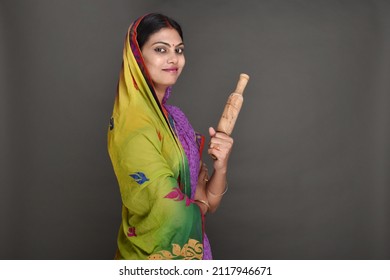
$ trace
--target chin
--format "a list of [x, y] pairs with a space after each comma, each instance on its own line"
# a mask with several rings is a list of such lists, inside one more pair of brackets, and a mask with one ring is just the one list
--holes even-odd
[[177, 78], [173, 79], [172, 79], [167, 82], [166, 81], [166, 86], [174, 86], [172, 85], [176, 84], [177, 80]]

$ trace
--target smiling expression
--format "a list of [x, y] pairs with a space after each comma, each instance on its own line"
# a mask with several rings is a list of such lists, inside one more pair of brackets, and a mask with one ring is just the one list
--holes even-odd
[[180, 36], [176, 30], [172, 28], [163, 28], [151, 35], [142, 48], [142, 53], [146, 67], [154, 84], [157, 95], [161, 104], [161, 101], [165, 93], [166, 88], [175, 84], [185, 64], [184, 49], [184, 45]]

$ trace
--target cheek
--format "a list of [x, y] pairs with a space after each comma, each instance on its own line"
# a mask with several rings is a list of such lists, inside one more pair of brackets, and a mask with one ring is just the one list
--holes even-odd
[[186, 66], [185, 65], [185, 58], [183, 55], [181, 62], [182, 67]]
[[163, 68], [164, 64], [164, 62], [162, 58], [158, 56], [156, 56], [151, 60], [149, 62], [150, 68], [151, 66], [154, 70], [158, 70], [162, 68]]
[[153, 53], [147, 52], [148, 53], [143, 53], [143, 57], [146, 68], [150, 71], [152, 71], [156, 66], [158, 62], [158, 57], [156, 57]]
[[148, 57], [144, 56], [143, 58], [144, 62], [145, 65], [149, 72], [151, 70], [152, 66], [150, 63], [150, 61]]

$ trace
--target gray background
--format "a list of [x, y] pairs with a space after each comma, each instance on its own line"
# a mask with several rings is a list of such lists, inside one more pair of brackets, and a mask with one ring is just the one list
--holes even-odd
[[218, 212], [207, 217], [207, 230], [217, 259], [390, 259], [389, 159], [390, 153], [390, 81], [390, 6], [384, 1], [351, 0], [309, 1], [268, 0], [258, 1], [114, 1], [92, 0], [66, 1], [41, 0], [7, 1], [1, 0], [0, 5], [0, 226], [0, 259], [110, 259], [114, 256], [121, 206], [119, 191], [106, 148], [106, 132], [112, 108], [121, 61], [123, 40], [129, 24], [139, 16], [149, 12], [159, 11], [177, 19], [183, 27], [186, 46], [187, 67], [175, 88], [171, 103], [178, 105], [186, 112], [196, 130], [206, 134], [208, 126], [216, 126], [227, 96], [233, 91], [239, 72], [246, 72], [252, 77], [245, 93], [245, 102], [233, 135], [235, 142], [229, 173], [229, 190]]

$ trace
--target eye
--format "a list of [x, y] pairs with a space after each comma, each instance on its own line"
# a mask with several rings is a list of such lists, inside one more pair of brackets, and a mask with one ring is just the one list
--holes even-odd
[[184, 54], [184, 48], [179, 48], [175, 49], [175, 52], [178, 54]]
[[154, 50], [159, 53], [165, 53], [166, 51], [164, 48], [160, 47], [156, 47]]

